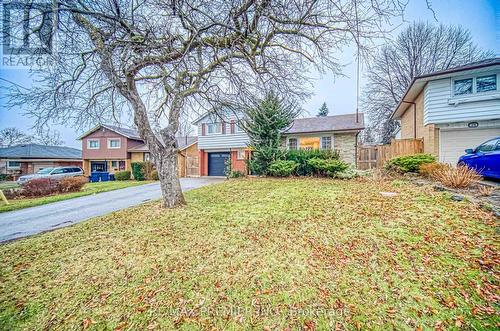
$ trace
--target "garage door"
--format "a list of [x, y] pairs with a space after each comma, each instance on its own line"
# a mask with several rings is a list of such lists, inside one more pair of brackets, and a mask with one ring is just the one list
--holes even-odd
[[470, 148], [475, 148], [482, 143], [492, 138], [500, 135], [500, 128], [493, 129], [477, 129], [453, 130], [445, 131], [441, 129], [440, 132], [440, 161], [454, 165], [456, 165], [460, 156], [465, 154], [464, 150]]
[[208, 175], [211, 176], [224, 176], [225, 164], [226, 160], [228, 159], [230, 154], [228, 153], [223, 153], [217, 152], [219, 153], [208, 153]]

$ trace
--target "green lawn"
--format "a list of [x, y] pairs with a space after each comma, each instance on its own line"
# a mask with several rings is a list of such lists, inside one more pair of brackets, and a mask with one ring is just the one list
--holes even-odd
[[[0, 199], [0, 213], [30, 207], [41, 205], [45, 204], [69, 199], [93, 194], [103, 192], [110, 191], [123, 188], [151, 183], [153, 181], [136, 181], [131, 180], [127, 181], [114, 181], [90, 183], [85, 185], [82, 191], [37, 198], [23, 199], [16, 199], [10, 200], [8, 205], [3, 204]], [[4, 187], [0, 187], [0, 189], [4, 189], [9, 188], [4, 185]]]
[[[171, 329], [194, 330], [198, 329], [223, 330], [253, 329], [268, 330], [302, 329], [309, 330], [345, 329], [408, 330], [455, 329], [492, 330], [499, 326], [498, 293], [500, 237], [491, 214], [478, 209], [470, 203], [452, 201], [448, 195], [401, 181], [383, 182], [366, 180], [346, 181], [323, 179], [246, 179], [230, 181], [187, 192], [187, 207], [163, 211], [157, 202], [121, 211], [70, 227], [0, 246], [0, 330], [43, 330], [118, 329], [122, 330]], [[396, 197], [383, 197], [379, 191], [398, 192]]]

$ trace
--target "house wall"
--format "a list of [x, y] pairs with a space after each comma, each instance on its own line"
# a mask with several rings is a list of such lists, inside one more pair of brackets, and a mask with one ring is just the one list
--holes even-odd
[[401, 139], [423, 139], [424, 143], [424, 153], [429, 153], [437, 156], [439, 152], [439, 129], [433, 124], [424, 125], [424, 109], [425, 105], [424, 100], [425, 93], [423, 90], [413, 102], [415, 102], [415, 106], [408, 104], [408, 107], [401, 117]]
[[334, 149], [339, 151], [340, 159], [352, 165], [356, 165], [356, 154], [357, 156], [356, 145], [357, 133], [334, 133]]
[[[435, 124], [486, 120], [495, 119], [500, 119], [500, 69], [498, 68], [488, 68], [479, 73], [466, 73], [452, 78], [448, 78], [429, 81], [424, 89], [425, 96], [424, 101], [425, 110], [424, 117], [424, 126], [431, 123]], [[487, 75], [489, 74], [497, 74], [497, 90], [491, 92], [479, 93], [462, 96], [453, 96], [453, 80]]]
[[[138, 140], [129, 139], [113, 131], [103, 127], [100, 128], [100, 129], [90, 134], [82, 139], [82, 158], [86, 160], [124, 160], [129, 158], [127, 150], [131, 148], [142, 144], [142, 141]], [[112, 149], [108, 148], [108, 139], [112, 138], [120, 139], [121, 143], [120, 148]], [[99, 139], [100, 143], [100, 149], [88, 149], [88, 139]]]
[[[198, 122], [198, 149], [244, 148], [248, 146], [249, 140], [248, 135], [244, 132], [236, 132], [237, 128], [236, 124], [244, 115], [240, 113], [236, 114], [233, 112], [226, 112], [223, 123], [220, 118], [213, 116], [207, 116]], [[209, 123], [221, 123], [223, 126], [222, 132], [215, 134], [208, 134], [205, 126]]]
[[186, 177], [188, 173], [187, 172], [187, 159], [189, 158], [193, 160], [198, 160], [197, 165], [196, 165], [199, 170], [199, 153], [197, 143], [196, 143], [179, 152], [178, 157], [178, 173], [179, 177]]
[[20, 169], [8, 169], [6, 166], [7, 159], [0, 161], [1, 173], [10, 174], [21, 175], [32, 174], [44, 168], [53, 167], [71, 166], [82, 167], [82, 161], [74, 160], [55, 160], [45, 159], [24, 161], [21, 159], [9, 159], [12, 161], [21, 161]]

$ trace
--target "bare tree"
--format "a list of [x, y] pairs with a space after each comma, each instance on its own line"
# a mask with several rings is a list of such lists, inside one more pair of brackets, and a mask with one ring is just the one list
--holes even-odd
[[381, 35], [381, 25], [387, 19], [403, 12], [405, 0], [211, 0], [114, 0], [105, 1], [53, 0], [57, 31], [53, 65], [36, 73], [42, 79], [29, 93], [12, 87], [9, 100], [12, 106], [24, 104], [40, 126], [53, 119], [85, 125], [112, 120], [118, 120], [130, 112], [141, 136], [148, 144], [158, 170], [163, 197], [163, 206], [174, 207], [185, 203], [177, 176], [177, 148], [175, 136], [178, 131], [182, 111], [203, 111], [237, 105], [272, 89], [292, 98], [306, 97], [310, 69], [338, 72], [341, 68], [334, 53], [353, 40], [362, 46], [371, 39]]
[[10, 147], [16, 145], [23, 144], [27, 144], [32, 142], [33, 138], [32, 136], [26, 134], [18, 129], [14, 127], [8, 127], [0, 130], [0, 147]]
[[402, 31], [393, 43], [383, 46], [368, 67], [366, 87], [364, 91], [363, 105], [370, 118], [371, 125], [377, 132], [379, 140], [387, 143], [398, 127], [396, 122], [390, 120], [390, 116], [414, 77], [424, 74], [446, 69], [492, 56], [492, 53], [479, 49], [473, 42], [469, 31], [459, 26], [432, 25], [427, 23], [415, 22]]
[[37, 133], [33, 138], [36, 143], [48, 146], [60, 146], [65, 144], [65, 143], [61, 138], [60, 133], [57, 131], [52, 131], [48, 129], [46, 130], [42, 130], [38, 132]]

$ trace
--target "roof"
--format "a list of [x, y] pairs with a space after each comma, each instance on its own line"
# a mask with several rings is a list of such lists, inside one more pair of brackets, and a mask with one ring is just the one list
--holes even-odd
[[339, 131], [362, 130], [364, 129], [364, 114], [359, 112], [358, 121], [356, 121], [356, 114], [349, 114], [330, 116], [305, 118], [295, 119], [291, 127], [283, 133], [287, 134], [317, 132]]
[[500, 65], [500, 57], [495, 57], [462, 65], [455, 67], [426, 74], [414, 77], [411, 82], [404, 95], [393, 112], [390, 118], [399, 118], [404, 112], [408, 106], [408, 103], [413, 101], [420, 93], [428, 81], [432, 80], [450, 77], [459, 72], [484, 68], [497, 65]]
[[134, 129], [116, 126], [112, 125], [104, 124], [100, 124], [88, 131], [78, 138], [80, 140], [101, 128], [102, 127], [106, 128], [119, 134], [128, 138], [136, 140], [142, 140], [138, 132]]
[[[185, 136], [181, 137], [177, 137], [176, 139], [177, 141], [177, 145], [179, 150], [183, 150], [192, 145], [196, 143], [197, 143], [198, 137], [196, 136]], [[149, 150], [148, 146], [146, 144], [142, 144], [128, 149], [129, 152], [148, 152]]]
[[36, 144], [24, 144], [5, 148], [0, 148], [0, 158], [25, 158], [48, 159], [82, 159], [82, 151], [78, 149], [68, 147], [54, 146], [48, 146]]

